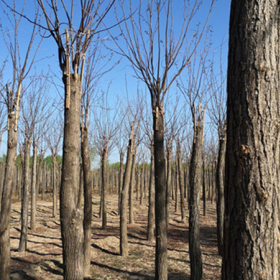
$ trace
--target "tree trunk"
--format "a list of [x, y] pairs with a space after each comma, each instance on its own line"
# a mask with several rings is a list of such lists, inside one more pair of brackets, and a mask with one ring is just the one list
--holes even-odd
[[191, 280], [198, 280], [202, 279], [202, 259], [200, 245], [200, 240], [199, 217], [199, 202], [200, 198], [201, 178], [201, 166], [202, 154], [203, 134], [204, 128], [203, 124], [195, 126], [195, 131], [193, 143], [189, 174], [190, 199], [189, 204], [189, 247], [190, 253], [191, 275]]
[[124, 153], [122, 150], [120, 153], [120, 164], [119, 171], [118, 182], [119, 186], [118, 197], [118, 206], [119, 212], [120, 214], [121, 200], [121, 195], [123, 183], [123, 167]]
[[206, 174], [207, 170], [206, 165], [206, 159], [204, 156], [203, 161], [203, 216], [206, 216]]
[[[83, 210], [77, 208], [77, 201], [79, 181], [79, 163], [80, 141], [80, 117], [81, 95], [81, 86], [80, 77], [76, 74], [71, 74], [69, 78], [70, 79], [71, 97], [71, 102], [69, 108], [66, 108], [66, 98], [65, 101], [64, 124], [63, 159], [62, 166], [62, 179], [60, 193], [60, 211], [61, 227], [63, 251], [64, 280], [83, 280], [83, 263], [84, 259], [83, 250], [84, 239], [83, 226]], [[65, 90], [66, 92], [66, 78], [64, 75]]]
[[24, 148], [24, 152], [23, 181], [22, 195], [21, 214], [21, 232], [19, 246], [19, 252], [25, 252], [27, 248], [28, 230], [28, 215], [29, 193], [29, 186], [30, 182], [29, 177], [30, 173], [29, 171], [30, 149], [31, 143], [30, 139], [25, 138]]
[[33, 145], [33, 159], [32, 168], [31, 193], [31, 230], [35, 230], [35, 226], [36, 208], [36, 179], [37, 155], [37, 144], [34, 140]]
[[84, 242], [84, 277], [90, 277], [90, 273], [91, 251], [91, 230], [92, 208], [92, 188], [91, 169], [89, 152], [88, 143], [88, 127], [82, 127], [82, 140], [81, 147], [83, 174], [84, 184]]
[[129, 142], [127, 149], [127, 157], [123, 181], [123, 185], [121, 195], [121, 202], [120, 223], [120, 255], [126, 257], [128, 254], [128, 249], [127, 228], [127, 214], [128, 196], [129, 186], [131, 177], [132, 157], [133, 157], [134, 141], [133, 136], [134, 124], [132, 124]]
[[131, 175], [130, 184], [129, 201], [129, 222], [130, 224], [134, 224], [134, 220], [133, 203], [133, 196], [135, 185], [135, 178], [136, 160], [138, 147], [137, 145], [134, 149], [134, 151], [132, 159]]
[[164, 112], [163, 107], [156, 105], [153, 109], [153, 119], [154, 141], [154, 149], [155, 171], [155, 199], [156, 233], [156, 249], [155, 272], [155, 280], [167, 280], [168, 276], [167, 263], [167, 210], [166, 187], [165, 160], [164, 141]]
[[52, 155], [53, 163], [53, 217], [56, 217], [57, 215], [57, 184], [58, 186], [57, 181], [58, 181], [57, 178], [58, 167], [57, 160], [57, 155], [55, 154]]
[[217, 197], [217, 232], [218, 250], [220, 255], [222, 256], [223, 250], [223, 240], [224, 218], [224, 182], [225, 160], [225, 155], [226, 141], [224, 137], [219, 140], [219, 142], [218, 161], [217, 162], [216, 175]]
[[279, 197], [280, 171], [279, 154], [280, 112], [279, 108], [280, 68], [279, 60], [280, 54], [279, 42], [280, 20], [279, 1], [271, 0], [257, 0], [252, 1], [244, 0], [231, 2], [228, 79], [227, 90], [228, 91], [227, 136], [226, 157], [225, 204], [224, 250], [222, 275], [223, 279], [258, 279], [275, 280], [280, 278], [279, 249]]
[[104, 231], [107, 227], [107, 161], [108, 151], [107, 147], [105, 147], [102, 154], [102, 162], [101, 166], [102, 170], [102, 179], [101, 198], [101, 202], [102, 224], [102, 228]]
[[2, 280], [10, 280], [10, 255], [11, 257], [10, 248], [10, 227], [11, 205], [11, 199], [13, 183], [13, 179], [15, 175], [15, 161], [17, 153], [17, 144], [18, 140], [17, 131], [15, 124], [15, 114], [10, 114], [8, 122], [9, 122], [8, 134], [7, 149], [7, 156], [6, 161], [5, 174], [3, 186], [4, 186], [2, 194], [1, 210], [0, 215], [0, 274]]
[[167, 155], [166, 159], [167, 171], [167, 177], [166, 186], [167, 194], [166, 192], [167, 200], [167, 228], [169, 224], [169, 207], [171, 198], [172, 184], [171, 182], [172, 178], [172, 165], [171, 161], [172, 149], [172, 143], [170, 139], [169, 142], [167, 145]]
[[155, 219], [155, 188], [154, 179], [155, 181], [154, 174], [154, 156], [153, 145], [151, 145], [151, 162], [150, 171], [149, 190], [149, 199], [148, 218], [148, 229], [147, 238], [149, 242], [152, 242], [154, 239]]
[[182, 160], [180, 143], [178, 141], [177, 144], [177, 162], [178, 170], [179, 184], [180, 192], [181, 216], [181, 220], [184, 224], [186, 219], [185, 210], [184, 193], [184, 177], [182, 165]]

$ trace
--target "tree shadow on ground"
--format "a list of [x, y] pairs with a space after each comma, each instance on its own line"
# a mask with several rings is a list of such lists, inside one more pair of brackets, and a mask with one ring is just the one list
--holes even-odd
[[115, 256], [119, 256], [119, 254], [114, 252], [112, 252], [103, 248], [102, 248], [99, 246], [93, 243], [91, 245], [92, 247], [101, 251], [107, 254], [114, 255]]
[[103, 269], [107, 269], [111, 271], [111, 272], [123, 274], [128, 274], [129, 278], [124, 278], [127, 279], [134, 279], [143, 280], [145, 279], [150, 280], [154, 279], [154, 277], [149, 275], [136, 272], [132, 272], [127, 270], [124, 270], [110, 266], [103, 264], [95, 262], [91, 262], [91, 265], [96, 266]]

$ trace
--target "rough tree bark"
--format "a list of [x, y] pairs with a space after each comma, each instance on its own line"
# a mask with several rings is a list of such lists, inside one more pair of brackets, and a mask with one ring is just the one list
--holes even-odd
[[134, 217], [133, 200], [133, 196], [135, 185], [135, 179], [136, 161], [138, 146], [135, 146], [134, 148], [132, 160], [131, 175], [130, 181], [129, 196], [129, 222], [130, 224], [134, 224]]
[[270, 0], [239, 1], [233, 0], [231, 4], [228, 78], [227, 89], [228, 95], [226, 163], [224, 248], [222, 278], [228, 280], [258, 279], [256, 280], [276, 280], [280, 278], [279, 251], [279, 210], [280, 156], [279, 152], [280, 114], [279, 106], [280, 68], [279, 60], [280, 52], [279, 44], [280, 30], [280, 1]]
[[[62, 179], [60, 193], [60, 210], [61, 230], [63, 250], [64, 279], [68, 279], [79, 280], [83, 279], [83, 265], [84, 261], [83, 248], [84, 241], [83, 224], [83, 210], [77, 208], [77, 201], [79, 181], [79, 163], [80, 141], [80, 117], [81, 95], [81, 82], [79, 74], [70, 74], [70, 77], [65, 77], [64, 73], [64, 81], [69, 78], [70, 84], [71, 101], [70, 106], [66, 106], [67, 97], [65, 100], [64, 123], [63, 153], [62, 174]], [[66, 86], [64, 90], [68, 90]], [[67, 96], [68, 92], [64, 95]]]
[[195, 126], [195, 131], [192, 150], [189, 173], [189, 186], [190, 190], [189, 211], [189, 244], [190, 252], [191, 274], [191, 280], [198, 280], [202, 279], [202, 259], [200, 245], [199, 213], [200, 190], [201, 186], [201, 170], [202, 150], [203, 140], [204, 126], [203, 122]]
[[5, 171], [4, 184], [2, 195], [1, 209], [0, 216], [0, 255], [1, 259], [0, 264], [1, 279], [6, 280], [10, 280], [10, 223], [11, 203], [11, 199], [13, 183], [13, 179], [15, 175], [15, 163], [17, 152], [17, 143], [18, 139], [16, 125], [16, 115], [12, 113], [8, 117], [9, 126], [8, 131], [8, 145]]
[[153, 105], [153, 119], [154, 141], [154, 149], [155, 171], [155, 186], [156, 198], [155, 202], [156, 224], [156, 258], [155, 263], [156, 267], [155, 272], [155, 279], [166, 280], [168, 276], [167, 267], [167, 208], [166, 185], [165, 162], [164, 137], [164, 108], [159, 104]]

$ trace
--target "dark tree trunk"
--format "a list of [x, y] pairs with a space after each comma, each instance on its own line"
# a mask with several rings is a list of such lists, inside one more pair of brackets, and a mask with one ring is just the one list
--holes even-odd
[[102, 221], [102, 229], [105, 230], [106, 230], [107, 226], [107, 161], [108, 151], [107, 147], [105, 147], [102, 154], [102, 159], [101, 167], [102, 179], [101, 198], [101, 202], [100, 207], [101, 205]]
[[84, 229], [84, 277], [90, 277], [91, 248], [91, 230], [92, 208], [92, 188], [91, 169], [90, 158], [89, 154], [88, 141], [88, 127], [82, 127], [82, 140], [81, 147], [82, 161], [83, 173], [84, 185], [83, 183], [84, 189], [84, 225], [83, 223]]
[[203, 124], [195, 126], [195, 129], [190, 166], [189, 175], [190, 198], [189, 205], [189, 247], [190, 253], [191, 275], [191, 280], [198, 280], [202, 279], [202, 259], [200, 245], [200, 240], [199, 217], [199, 202], [200, 198], [201, 178], [201, 166], [202, 154], [203, 134], [204, 128]]
[[64, 129], [63, 153], [62, 172], [62, 179], [60, 193], [60, 211], [61, 227], [63, 251], [64, 280], [83, 280], [83, 264], [84, 260], [83, 249], [84, 240], [83, 225], [83, 210], [77, 208], [77, 201], [79, 181], [79, 163], [80, 141], [80, 117], [81, 95], [81, 86], [80, 77], [72, 73], [69, 78], [70, 79], [71, 97], [71, 102], [68, 109], [65, 102]]
[[29, 167], [30, 153], [30, 149], [31, 143], [30, 139], [25, 139], [24, 147], [24, 151], [23, 182], [22, 194], [21, 213], [21, 232], [19, 246], [19, 252], [25, 252], [27, 248], [28, 232], [28, 213], [29, 193], [29, 189], [30, 179], [29, 181], [30, 174]]
[[279, 211], [280, 157], [279, 153], [280, 115], [279, 105], [280, 71], [279, 59], [280, 55], [279, 41], [280, 33], [280, 10], [279, 1], [272, 0], [236, 1], [231, 2], [228, 79], [227, 90], [228, 94], [227, 135], [225, 174], [225, 213], [224, 248], [222, 278], [228, 280], [254, 279], [259, 280], [278, 280], [280, 267], [279, 262]]
[[154, 149], [155, 171], [155, 202], [156, 236], [156, 248], [155, 271], [155, 280], [167, 280], [168, 276], [167, 263], [167, 212], [166, 185], [165, 162], [164, 139], [164, 112], [163, 107], [156, 105], [153, 109], [153, 119], [154, 141]]
[[2, 280], [10, 280], [10, 255], [11, 257], [10, 248], [10, 227], [11, 205], [11, 199], [13, 183], [13, 179], [15, 176], [15, 161], [17, 153], [17, 143], [18, 139], [17, 134], [17, 130], [15, 127], [15, 114], [10, 114], [8, 122], [9, 122], [8, 136], [7, 147], [7, 156], [6, 161], [5, 174], [3, 186], [4, 186], [2, 194], [1, 208], [0, 217], [0, 274]]
[[127, 149], [127, 156], [124, 175], [123, 181], [123, 185], [121, 195], [121, 202], [120, 223], [120, 255], [126, 257], [128, 254], [128, 249], [127, 228], [127, 217], [128, 195], [129, 187], [131, 176], [132, 158], [133, 156], [134, 142], [133, 135], [134, 125], [133, 123], [131, 130], [129, 142]]
[[217, 197], [217, 232], [218, 250], [220, 255], [222, 256], [223, 250], [223, 241], [224, 219], [224, 210], [225, 212], [224, 205], [224, 183], [225, 161], [225, 155], [226, 141], [224, 137], [223, 138], [219, 140], [219, 148], [217, 166], [216, 171], [216, 175]]
[[151, 146], [151, 162], [150, 171], [149, 190], [149, 199], [148, 218], [148, 227], [147, 238], [149, 242], [152, 242], [154, 239], [155, 219], [155, 188], [154, 179], [155, 181], [154, 174], [154, 155], [153, 146]]

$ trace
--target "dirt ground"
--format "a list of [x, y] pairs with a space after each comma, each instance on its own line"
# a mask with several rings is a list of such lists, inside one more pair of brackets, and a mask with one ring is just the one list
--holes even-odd
[[[129, 256], [124, 258], [119, 255], [119, 217], [117, 213], [117, 195], [108, 196], [108, 227], [107, 231], [101, 230], [101, 221], [98, 216], [99, 206], [99, 197], [95, 195], [93, 201], [91, 269], [91, 279], [154, 279], [154, 265], [155, 243], [150, 243], [146, 240], [147, 222], [147, 199], [142, 206], [135, 200], [135, 224], [128, 226], [129, 240]], [[15, 280], [24, 279], [34, 280], [63, 279], [62, 260], [62, 252], [59, 217], [52, 218], [52, 201], [37, 201], [36, 231], [29, 231], [27, 252], [23, 253], [17, 252], [20, 233], [20, 203], [15, 201], [12, 205], [11, 224], [11, 279]], [[170, 223], [168, 239], [168, 263], [169, 279], [190, 279], [190, 270], [188, 238], [188, 224], [180, 223], [180, 213], [174, 213], [174, 204], [170, 205]], [[204, 279], [220, 279], [221, 269], [221, 259], [218, 255], [216, 237], [216, 220], [214, 204], [207, 202], [207, 216], [200, 216], [201, 234], [201, 247], [202, 251]]]

